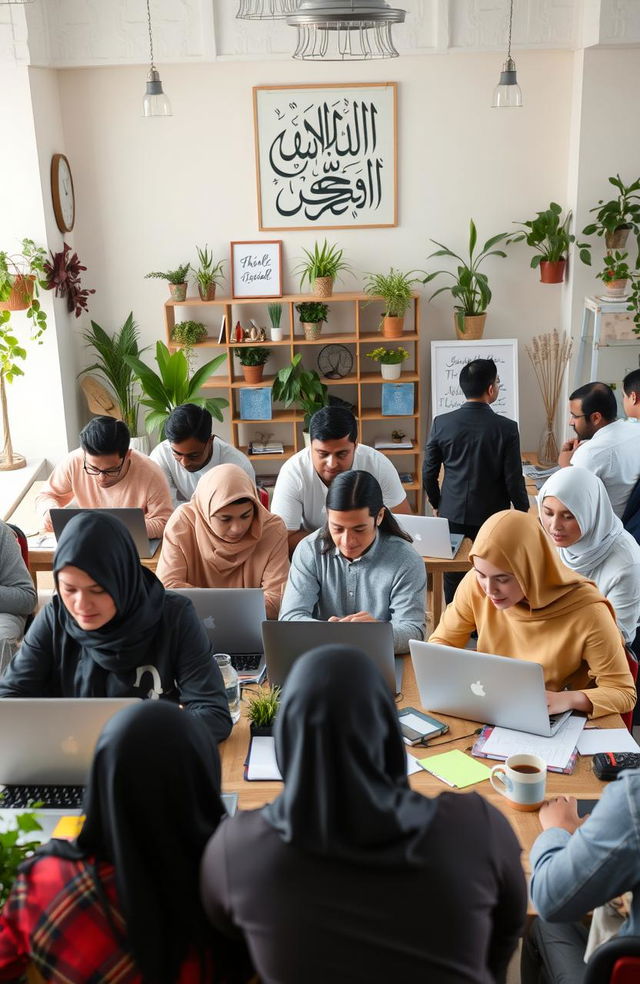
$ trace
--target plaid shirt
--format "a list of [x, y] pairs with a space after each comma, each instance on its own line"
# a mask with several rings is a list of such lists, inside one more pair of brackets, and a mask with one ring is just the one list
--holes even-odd
[[[122, 949], [112, 930], [96, 891], [92, 875], [86, 864], [50, 856], [39, 859], [26, 873], [19, 874], [0, 917], [0, 981], [15, 981], [21, 978], [29, 962], [33, 962], [46, 980], [65, 984], [141, 984], [142, 978], [130, 955]], [[115, 872], [111, 865], [99, 864], [98, 869], [105, 896], [108, 900], [114, 925], [125, 936], [126, 928], [116, 900]], [[177, 984], [195, 984], [201, 980], [199, 962], [195, 955], [184, 963]]]

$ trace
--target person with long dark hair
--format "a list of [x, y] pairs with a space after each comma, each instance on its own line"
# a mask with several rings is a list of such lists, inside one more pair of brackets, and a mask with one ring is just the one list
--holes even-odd
[[325, 526], [300, 542], [294, 553], [281, 607], [280, 620], [361, 621], [384, 621], [392, 623], [395, 652], [408, 652], [409, 639], [424, 639], [426, 574], [424, 562], [412, 547], [410, 539], [384, 504], [380, 484], [369, 472], [351, 470], [336, 476], [328, 490], [326, 503], [327, 519]]
[[214, 927], [231, 938], [244, 935], [262, 984], [351, 984], [355, 982], [436, 981], [440, 984], [492, 984], [502, 980], [525, 921], [527, 898], [518, 842], [506, 818], [477, 793], [462, 795], [445, 792], [431, 799], [411, 790], [406, 773], [406, 754], [394, 701], [379, 671], [362, 651], [344, 646], [322, 646], [303, 655], [291, 669], [275, 723], [275, 749], [285, 788], [272, 803], [261, 809], [241, 812], [221, 825], [204, 852], [201, 876], [204, 910]]
[[219, 794], [219, 759], [202, 722], [169, 703], [148, 701], [117, 713], [106, 725], [98, 741], [84, 803], [86, 820], [75, 842], [52, 839], [22, 866], [0, 918], [0, 980], [19, 979], [30, 961], [46, 981], [62, 981], [83, 984], [88, 981], [116, 981], [120, 984], [188, 984], [224, 980], [220, 965], [229, 958], [225, 945], [219, 955], [198, 896], [198, 870], [204, 848], [225, 813]]

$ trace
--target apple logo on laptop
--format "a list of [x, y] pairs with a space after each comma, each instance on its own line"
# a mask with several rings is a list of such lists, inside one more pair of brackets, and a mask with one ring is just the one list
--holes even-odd
[[78, 755], [79, 751], [79, 744], [75, 736], [70, 735], [61, 742], [62, 751], [67, 755]]
[[420, 533], [416, 533], [414, 536], [414, 542], [422, 542], [422, 536]]
[[216, 626], [215, 619], [210, 615], [205, 618], [202, 621], [203, 626], [209, 630], [214, 630]]
[[474, 695], [480, 697], [485, 697], [486, 695], [483, 684], [479, 681], [478, 681], [471, 684], [470, 687], [471, 690]]

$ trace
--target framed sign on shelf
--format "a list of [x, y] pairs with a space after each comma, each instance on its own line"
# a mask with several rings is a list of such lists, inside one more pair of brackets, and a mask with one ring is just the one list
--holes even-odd
[[254, 86], [254, 119], [259, 225], [260, 230], [352, 228], [377, 228], [397, 225], [397, 83], [388, 82], [326, 85]]
[[278, 297], [282, 296], [282, 240], [276, 241], [231, 241], [230, 246], [230, 257], [232, 292], [234, 298], [253, 297], [257, 298]]

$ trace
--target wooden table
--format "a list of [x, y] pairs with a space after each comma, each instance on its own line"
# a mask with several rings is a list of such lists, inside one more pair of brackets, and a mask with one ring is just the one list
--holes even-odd
[[[246, 781], [243, 777], [243, 767], [249, 744], [249, 725], [246, 715], [247, 700], [243, 699], [241, 720], [234, 726], [231, 736], [220, 746], [222, 765], [222, 787], [224, 792], [238, 792], [240, 809], [251, 809], [260, 807], [271, 801], [281, 791], [282, 783], [274, 781]], [[547, 798], [563, 794], [589, 799], [599, 799], [605, 786], [592, 772], [592, 757], [579, 757], [575, 771], [572, 775], [548, 773], [547, 786]], [[494, 790], [488, 782], [482, 782], [459, 792], [476, 791], [485, 797], [509, 819], [523, 849], [523, 867], [529, 872], [528, 853], [540, 830], [537, 813], [520, 813], [510, 807], [507, 800]], [[426, 758], [441, 751], [458, 748], [464, 751], [469, 751], [476, 736], [470, 736], [479, 726], [477, 722], [471, 722], [437, 713], [437, 717], [450, 725], [450, 732], [425, 748], [406, 748], [417, 758]], [[413, 789], [429, 796], [449, 790], [448, 786], [426, 771], [422, 771], [410, 777], [410, 783]], [[405, 659], [402, 700], [399, 705], [421, 707], [410, 658]], [[622, 722], [618, 714], [597, 719], [598, 727], [622, 727]], [[439, 747], [449, 739], [457, 736], [458, 740]], [[491, 760], [483, 760], [490, 766], [496, 763]]]

